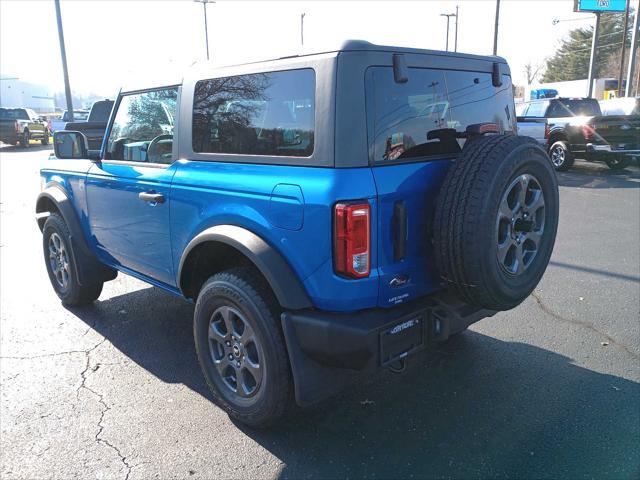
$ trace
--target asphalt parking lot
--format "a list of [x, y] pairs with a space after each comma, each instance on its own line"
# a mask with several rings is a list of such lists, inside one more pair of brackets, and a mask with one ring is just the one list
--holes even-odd
[[27, 151], [11, 147], [0, 148], [0, 378], [1, 478], [346, 478], [636, 478], [640, 477], [640, 172], [636, 166], [622, 172], [612, 172], [603, 165], [578, 162], [572, 171], [560, 174], [561, 219], [558, 238], [550, 267], [534, 295], [516, 309], [482, 321], [457, 338], [413, 360], [404, 374], [384, 373], [313, 409], [300, 411], [271, 431], [253, 431], [235, 424], [211, 403], [195, 357], [191, 326], [192, 305], [124, 275], [106, 285], [98, 302], [91, 308], [69, 310], [62, 307], [49, 284], [41, 254], [41, 236], [34, 220], [34, 204], [40, 185], [38, 170], [49, 149], [34, 145]]

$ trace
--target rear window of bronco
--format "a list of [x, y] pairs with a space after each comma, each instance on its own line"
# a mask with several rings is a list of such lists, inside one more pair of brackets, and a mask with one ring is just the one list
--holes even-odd
[[211, 153], [306, 157], [313, 153], [314, 144], [315, 94], [315, 72], [311, 69], [296, 70], [244, 75], [198, 81], [195, 86], [193, 116], [193, 151], [201, 153]]
[[506, 75], [502, 75], [502, 85], [498, 87], [493, 86], [491, 73], [460, 71], [449, 71], [421, 68], [410, 68], [407, 83], [395, 83], [392, 67], [370, 67], [366, 73], [366, 100], [370, 159], [375, 162], [410, 161], [425, 157], [451, 156], [460, 152], [470, 132], [478, 129], [481, 124], [485, 130], [494, 133], [515, 132], [515, 117], [511, 79]]

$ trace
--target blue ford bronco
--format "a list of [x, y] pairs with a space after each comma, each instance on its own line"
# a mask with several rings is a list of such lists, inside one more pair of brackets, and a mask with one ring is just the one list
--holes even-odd
[[82, 132], [62, 131], [54, 135], [55, 154], [41, 171], [44, 187], [36, 202], [36, 218], [43, 235], [44, 259], [53, 288], [65, 306], [87, 305], [99, 297], [104, 283], [122, 272], [195, 302], [193, 335], [198, 359], [215, 402], [235, 418], [252, 426], [263, 426], [276, 420], [295, 402], [302, 407], [324, 399], [360, 376], [384, 367], [399, 370], [413, 354], [464, 330], [473, 322], [519, 305], [537, 285], [549, 263], [558, 225], [558, 188], [554, 170], [544, 150], [530, 138], [518, 136], [509, 66], [503, 58], [373, 45], [353, 40], [334, 51], [221, 68], [198, 64], [181, 80], [153, 87], [122, 90], [116, 100], [100, 151], [91, 151]]

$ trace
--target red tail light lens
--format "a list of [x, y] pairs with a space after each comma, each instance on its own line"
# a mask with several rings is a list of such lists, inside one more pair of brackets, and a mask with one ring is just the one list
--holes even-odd
[[585, 140], [592, 140], [595, 136], [595, 129], [593, 125], [589, 124], [583, 124], [582, 127], [583, 137], [584, 135]]
[[370, 273], [370, 205], [364, 201], [357, 203], [339, 203], [335, 205], [334, 216], [334, 269], [337, 274], [353, 278], [361, 278], [368, 277]]
[[544, 137], [546, 139], [548, 139], [550, 136], [550, 128], [549, 124], [545, 124]]
[[20, 127], [18, 122], [16, 120], [14, 123], [15, 132], [18, 133], [20, 133]]

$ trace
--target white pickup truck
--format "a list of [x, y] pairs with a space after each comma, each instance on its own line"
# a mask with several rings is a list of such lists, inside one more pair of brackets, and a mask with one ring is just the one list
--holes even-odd
[[516, 104], [516, 110], [518, 135], [534, 138], [539, 144], [546, 148], [548, 147], [549, 131], [548, 122], [546, 118], [537, 118], [525, 117], [523, 116], [525, 108], [528, 106], [528, 103]]

